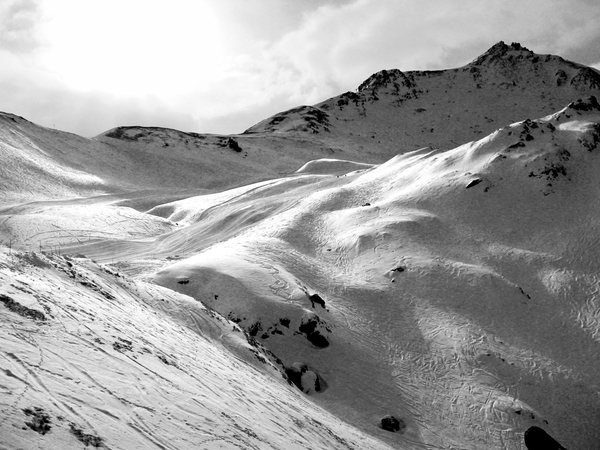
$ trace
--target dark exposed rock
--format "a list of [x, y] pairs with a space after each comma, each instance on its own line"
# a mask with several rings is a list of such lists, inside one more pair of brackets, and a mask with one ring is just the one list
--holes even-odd
[[300, 390], [306, 393], [321, 392], [325, 390], [326, 384], [320, 375], [313, 369], [304, 363], [296, 362], [290, 366], [285, 368], [285, 372], [290, 382], [297, 386]]
[[321, 322], [318, 316], [313, 316], [308, 318], [303, 319], [301, 324], [299, 328], [300, 333], [304, 334], [307, 339], [314, 345], [319, 348], [324, 348], [329, 346], [329, 342], [326, 336], [322, 335], [320, 330], [317, 329], [317, 327]]
[[358, 106], [362, 99], [360, 95], [354, 92], [349, 91], [340, 95], [337, 101], [337, 106], [341, 108], [348, 105], [351, 102]]
[[29, 308], [17, 302], [10, 297], [4, 294], [0, 294], [0, 302], [4, 303], [5, 307], [11, 311], [16, 313], [24, 317], [35, 320], [45, 321], [46, 319], [45, 315], [41, 312], [34, 309]]
[[133, 351], [133, 345], [132, 341], [125, 339], [119, 337], [117, 341], [113, 342], [112, 346], [114, 350], [121, 352], [129, 351]]
[[500, 41], [471, 63], [470, 66], [477, 66], [485, 64], [493, 64], [503, 60], [510, 59], [507, 54], [511, 51], [515, 51], [519, 52], [517, 55], [511, 56], [517, 59], [521, 59], [525, 57], [533, 59], [537, 56], [532, 51], [515, 42], [510, 45], [505, 44], [503, 41]]
[[508, 147], [509, 149], [514, 148], [524, 147], [527, 145], [524, 142], [520, 141], [516, 143], [511, 145]]
[[315, 307], [315, 303], [319, 305], [324, 308], [325, 308], [325, 301], [317, 294], [313, 294], [309, 296], [309, 301], [310, 299], [313, 308]]
[[600, 87], [600, 74], [596, 71], [588, 67], [582, 66], [579, 70], [577, 74], [571, 79], [570, 84], [572, 87], [578, 90], [599, 89]]
[[312, 106], [301, 106], [277, 114], [255, 126], [250, 128], [243, 133], [248, 134], [254, 132], [262, 127], [268, 131], [296, 131], [311, 132], [315, 135], [321, 131], [330, 131], [330, 127], [329, 114], [322, 109]]
[[565, 71], [561, 69], [557, 71], [555, 75], [556, 77], [556, 84], [557, 86], [561, 86], [564, 85], [567, 79], [567, 75]]
[[578, 111], [600, 111], [600, 104], [595, 96], [592, 96], [576, 100], [568, 105], [568, 108]]
[[249, 327], [247, 331], [250, 336], [255, 337], [259, 332], [263, 330], [262, 325], [259, 321], [257, 321]]
[[231, 149], [239, 153], [242, 152], [242, 148], [240, 147], [238, 142], [234, 139], [230, 137], [227, 140], [227, 146]]
[[528, 450], [566, 450], [565, 448], [549, 435], [546, 431], [541, 428], [534, 426], [532, 426], [525, 432], [524, 437], [525, 444]]
[[83, 443], [86, 447], [89, 446], [97, 448], [103, 447], [103, 439], [97, 436], [83, 432], [82, 429], [78, 428], [75, 424], [71, 423], [70, 426], [70, 431], [79, 441]]
[[32, 408], [26, 408], [22, 410], [26, 415], [30, 417], [30, 420], [25, 422], [26, 426], [40, 434], [44, 435], [49, 432], [51, 428], [50, 422], [50, 417], [43, 409], [38, 407]]
[[391, 70], [382, 70], [372, 75], [358, 87], [358, 92], [361, 92], [370, 89], [376, 90], [382, 87], [386, 87], [390, 84], [397, 84], [397, 81], [402, 81], [408, 87], [412, 87], [412, 83], [410, 79], [407, 78], [405, 74], [398, 69], [393, 69]]
[[406, 423], [401, 419], [399, 419], [392, 415], [385, 415], [381, 420], [381, 428], [387, 431], [394, 432], [402, 432], [406, 427]]
[[596, 149], [600, 143], [600, 124], [596, 122], [589, 131], [587, 131], [583, 137], [579, 139], [580, 144], [586, 149], [590, 152], [596, 150]]

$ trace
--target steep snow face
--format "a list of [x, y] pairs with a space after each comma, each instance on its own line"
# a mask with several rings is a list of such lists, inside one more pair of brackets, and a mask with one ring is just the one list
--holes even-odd
[[[484, 138], [445, 152], [425, 149], [399, 155], [382, 165], [343, 176], [315, 177], [312, 184], [293, 190], [288, 179], [276, 189], [237, 198], [235, 208], [227, 201], [202, 219], [204, 229], [216, 224], [237, 223], [237, 232], [195, 255], [161, 269], [153, 279], [159, 284], [192, 296], [232, 319], [275, 353], [286, 367], [305, 363], [327, 389], [311, 392], [314, 401], [368, 433], [373, 433], [396, 448], [433, 447], [523, 449], [523, 432], [533, 425], [547, 430], [569, 449], [592, 449], [600, 437], [594, 423], [600, 411], [597, 375], [600, 367], [596, 354], [600, 351], [597, 290], [600, 268], [595, 248], [600, 240], [600, 148], [600, 106], [595, 98], [587, 98], [546, 117], [513, 123]], [[374, 424], [387, 413], [401, 417], [405, 426], [400, 433], [384, 433]], [[254, 223], [227, 222], [242, 210], [253, 210]], [[177, 249], [194, 253], [203, 246], [198, 241], [189, 241]], [[153, 249], [160, 253], [165, 241]]]
[[309, 117], [309, 109], [296, 109], [278, 114], [250, 128], [247, 132], [285, 133], [291, 137], [298, 133], [298, 123], [311, 121], [316, 108], [320, 116], [327, 117], [327, 126], [308, 130], [311, 134], [318, 130], [318, 137], [325, 142], [345, 140], [364, 147], [363, 154], [383, 157], [428, 146], [436, 148], [449, 149], [469, 141], [478, 139], [509, 123], [550, 114], [569, 102], [586, 95], [600, 96], [600, 74], [592, 68], [564, 60], [558, 56], [537, 54], [515, 43], [510, 45], [500, 42], [469, 64], [459, 68], [435, 71], [416, 71], [384, 70], [374, 74], [362, 83], [355, 92], [348, 92], [316, 104]]
[[363, 434], [314, 405], [286, 381], [279, 365], [264, 348], [235, 325], [191, 298], [161, 287], [130, 279], [116, 271], [84, 259], [30, 254], [10, 254], [3, 250], [0, 254], [0, 411], [0, 433], [4, 449], [69, 448], [151, 449], [244, 448], [307, 449], [388, 448], [385, 444]]

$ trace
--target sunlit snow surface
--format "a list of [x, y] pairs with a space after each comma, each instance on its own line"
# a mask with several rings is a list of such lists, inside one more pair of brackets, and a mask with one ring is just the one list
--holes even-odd
[[[27, 254], [4, 254], [0, 255], [1, 293], [29, 310], [29, 315], [1, 309], [0, 399], [2, 448], [81, 448], [86, 441], [94, 447], [130, 449], [235, 448], [380, 448], [380, 444], [318, 408], [289, 386], [271, 365], [261, 362], [261, 350], [250, 346], [239, 328], [190, 298], [160, 287], [126, 278], [117, 272], [86, 260]], [[46, 416], [47, 421], [33, 419]], [[49, 429], [39, 425], [45, 421]]]
[[[70, 448], [83, 434], [102, 438], [107, 448], [273, 448], [524, 449], [523, 432], [533, 424], [546, 430], [570, 450], [589, 450], [599, 443], [600, 266], [600, 111], [570, 106], [552, 116], [508, 125], [483, 139], [446, 151], [424, 149], [399, 155], [381, 165], [369, 167], [328, 160], [312, 162], [296, 174], [223, 193], [169, 202], [144, 214], [101, 202], [86, 208], [68, 208], [74, 227], [63, 223], [51, 246], [72, 257], [3, 254], [1, 293], [45, 315], [45, 320], [23, 316], [0, 304], [3, 323], [0, 374], [1, 431], [6, 448]], [[3, 211], [11, 231], [29, 251], [41, 245], [35, 236], [53, 231], [59, 202]], [[302, 393], [283, 379], [281, 368], [303, 362], [322, 382], [319, 389]], [[27, 426], [37, 407], [50, 416], [52, 429], [44, 435]], [[407, 426], [395, 434], [379, 429], [379, 420], [388, 413], [402, 419]], [[106, 233], [105, 237], [83, 230], [82, 220]], [[38, 214], [40, 220], [26, 220], [24, 214]], [[130, 213], [124, 225], [116, 218]]]

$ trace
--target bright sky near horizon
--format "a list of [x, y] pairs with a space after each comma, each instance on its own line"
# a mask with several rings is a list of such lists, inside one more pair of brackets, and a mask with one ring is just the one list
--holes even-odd
[[475, 58], [498, 41], [518, 42], [537, 53], [552, 53], [580, 63], [600, 67], [600, 3], [596, 0], [345, 0], [195, 0], [1, 0], [0, 13], [0, 111], [10, 112], [42, 125], [91, 137], [118, 125], [160, 126], [204, 133], [238, 133], [274, 113], [303, 104], [313, 104], [356, 87], [371, 74], [382, 69], [420, 70], [458, 67]]

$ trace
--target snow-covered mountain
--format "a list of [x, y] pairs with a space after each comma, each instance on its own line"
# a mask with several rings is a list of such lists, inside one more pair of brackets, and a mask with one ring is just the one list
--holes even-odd
[[600, 73], [594, 69], [551, 55], [539, 55], [516, 43], [510, 45], [500, 42], [466, 66], [447, 70], [403, 72], [397, 69], [381, 71], [370, 76], [353, 92], [347, 92], [312, 106], [301, 107], [277, 114], [248, 129], [245, 133], [284, 133], [291, 136], [297, 133], [315, 133], [325, 142], [344, 140], [362, 146], [364, 159], [382, 155], [387, 159], [397, 153], [429, 146], [435, 148], [450, 149], [469, 141], [478, 139], [507, 124], [528, 118], [534, 118], [553, 113], [575, 99], [588, 95], [600, 96]]
[[[432, 73], [384, 71], [372, 76], [353, 93], [276, 115], [237, 136], [200, 135], [159, 128], [119, 127], [91, 140], [42, 128], [9, 114], [2, 115], [2, 144], [6, 200], [0, 210], [0, 303], [2, 343], [0, 347], [0, 446], [10, 449], [103, 447], [112, 449], [257, 448], [490, 449], [561, 448], [548, 434], [571, 450], [588, 450], [598, 447], [600, 408], [600, 295], [600, 108], [598, 72], [553, 56], [535, 54], [517, 44], [498, 44], [465, 67]], [[39, 187], [33, 174], [40, 173], [49, 188]], [[194, 170], [206, 175], [193, 181]]]

